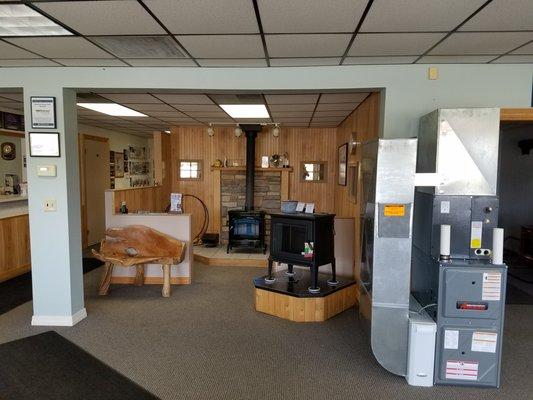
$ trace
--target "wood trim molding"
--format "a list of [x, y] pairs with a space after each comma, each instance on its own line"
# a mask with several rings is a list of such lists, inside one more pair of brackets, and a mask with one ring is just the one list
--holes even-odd
[[25, 138], [25, 133], [16, 131], [1, 129], [0, 130], [0, 135], [4, 136], [21, 138]]
[[268, 260], [264, 259], [249, 259], [225, 258], [213, 258], [196, 254], [194, 254], [194, 260], [211, 266], [223, 266], [250, 267], [267, 268]]
[[500, 108], [500, 122], [533, 122], [533, 107], [528, 108]]
[[109, 138], [97, 136], [86, 134], [82, 134], [85, 140], [90, 140], [104, 142], [109, 142]]
[[23, 274], [30, 271], [31, 269], [31, 264], [25, 264], [25, 265], [12, 269], [2, 272], [0, 272], [0, 282], [3, 282]]

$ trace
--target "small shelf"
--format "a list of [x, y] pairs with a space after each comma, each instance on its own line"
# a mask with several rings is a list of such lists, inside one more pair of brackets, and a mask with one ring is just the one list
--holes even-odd
[[[211, 171], [217, 171], [215, 170], [226, 171], [244, 171], [246, 170], [246, 166], [226, 167], [217, 167], [211, 166]], [[285, 171], [292, 172], [293, 168], [292, 167], [282, 168], [267, 168], [255, 167], [255, 171], [262, 171], [277, 172], [281, 172]]]

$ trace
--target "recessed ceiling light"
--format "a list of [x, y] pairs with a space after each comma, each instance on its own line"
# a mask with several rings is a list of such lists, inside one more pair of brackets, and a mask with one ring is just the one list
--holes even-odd
[[228, 104], [226, 105], [219, 105], [223, 110], [233, 118], [269, 118], [269, 114], [264, 104]]
[[115, 103], [77, 103], [78, 106], [109, 115], [114, 116], [144, 117], [148, 116], [139, 112]]
[[48, 18], [29, 7], [22, 4], [0, 4], [0, 36], [46, 36], [71, 35], [73, 34]]

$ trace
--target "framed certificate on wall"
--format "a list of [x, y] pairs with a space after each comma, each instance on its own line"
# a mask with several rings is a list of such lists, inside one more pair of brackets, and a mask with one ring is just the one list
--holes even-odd
[[31, 129], [56, 129], [55, 101], [55, 97], [30, 97], [31, 109]]
[[60, 157], [60, 142], [59, 133], [55, 132], [29, 132], [29, 141], [30, 157]]

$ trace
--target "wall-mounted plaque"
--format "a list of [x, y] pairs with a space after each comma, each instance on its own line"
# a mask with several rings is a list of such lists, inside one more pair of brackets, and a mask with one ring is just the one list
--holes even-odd
[[55, 101], [55, 97], [30, 97], [31, 107], [31, 125], [32, 129], [56, 129]]
[[42, 132], [29, 132], [29, 139], [30, 157], [60, 157], [60, 142], [59, 133], [55, 132], [46, 133]]

